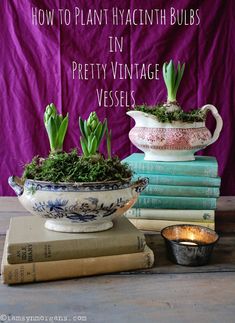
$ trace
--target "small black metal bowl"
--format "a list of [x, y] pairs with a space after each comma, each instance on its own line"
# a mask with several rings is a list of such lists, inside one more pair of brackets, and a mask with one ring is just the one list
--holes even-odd
[[219, 236], [216, 232], [208, 228], [202, 226], [196, 225], [191, 225], [183, 224], [181, 225], [174, 225], [166, 227], [161, 230], [161, 234], [165, 241], [167, 249], [168, 254], [171, 261], [180, 265], [189, 266], [199, 266], [207, 264], [209, 262], [213, 249], [214, 245], [218, 242]]

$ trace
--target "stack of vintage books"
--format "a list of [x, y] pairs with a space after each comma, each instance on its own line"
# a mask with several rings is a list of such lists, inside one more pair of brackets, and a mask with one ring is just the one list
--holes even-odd
[[120, 217], [115, 219], [113, 228], [106, 231], [94, 233], [65, 233], [50, 231], [44, 228], [44, 219], [34, 216], [25, 216], [12, 218], [10, 224], [5, 243], [1, 270], [3, 283], [10, 284], [25, 283], [39, 281], [44, 281], [86, 276], [122, 271], [138, 269], [149, 268], [153, 265], [154, 259], [153, 253], [146, 244], [144, 235], [125, 217]]
[[149, 177], [149, 186], [142, 192], [133, 208], [128, 211], [126, 215], [137, 228], [144, 230], [160, 231], [165, 226], [184, 223], [202, 225], [214, 229], [215, 225], [215, 212], [217, 199], [220, 193], [220, 186], [221, 180], [218, 174], [218, 163], [214, 157], [200, 156], [196, 156], [195, 161], [168, 162], [144, 161], [144, 154], [140, 153], [135, 153], [122, 160], [131, 166], [135, 173], [135, 178], [142, 177]]

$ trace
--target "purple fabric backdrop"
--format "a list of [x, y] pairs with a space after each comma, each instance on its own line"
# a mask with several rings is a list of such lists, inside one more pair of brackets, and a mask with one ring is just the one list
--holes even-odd
[[[49, 146], [42, 119], [45, 106], [53, 101], [63, 114], [69, 111], [70, 119], [69, 129], [65, 144], [65, 150], [79, 146], [78, 115], [86, 118], [91, 111], [96, 110], [99, 116], [108, 118], [110, 126], [113, 130], [113, 152], [122, 158], [135, 151], [128, 138], [129, 129], [133, 125], [126, 113], [127, 107], [98, 107], [96, 89], [135, 91], [135, 101], [139, 104], [144, 102], [151, 104], [164, 101], [166, 94], [161, 75], [159, 80], [113, 80], [109, 72], [105, 80], [84, 80], [72, 79], [71, 66], [72, 61], [83, 63], [109, 63], [114, 60], [123, 63], [159, 63], [161, 68], [163, 62], [172, 58], [186, 62], [185, 75], [177, 98], [184, 108], [200, 107], [207, 103], [215, 104], [225, 122], [220, 138], [216, 143], [204, 150], [203, 154], [216, 156], [219, 162], [219, 172], [222, 177], [222, 195], [235, 195], [235, 155], [234, 151], [235, 139], [234, 125], [235, 121], [234, 96], [235, 67], [234, 62], [235, 53], [234, 24], [235, 1], [196, 1], [188, 0], [166, 1], [155, 0], [119, 1], [40, 0], [1, 0], [0, 5], [1, 18], [0, 23], [0, 39], [1, 43], [0, 56], [0, 90], [1, 102], [0, 127], [1, 131], [0, 162], [1, 179], [0, 195], [15, 195], [6, 182], [10, 174], [22, 175], [22, 164], [30, 161], [35, 154], [47, 155]], [[156, 8], [165, 9], [168, 14], [170, 7], [199, 10], [200, 24], [189, 26], [170, 25], [134, 26], [114, 26], [110, 23], [102, 26], [60, 25], [56, 15], [54, 26], [32, 26], [31, 9], [36, 6], [44, 10], [66, 8], [73, 11], [76, 6], [88, 13], [89, 9], [111, 9], [115, 6], [125, 10], [138, 8], [147, 9]], [[109, 53], [109, 36], [124, 36], [124, 48], [122, 53]], [[213, 131], [214, 123], [210, 116], [208, 124]]]

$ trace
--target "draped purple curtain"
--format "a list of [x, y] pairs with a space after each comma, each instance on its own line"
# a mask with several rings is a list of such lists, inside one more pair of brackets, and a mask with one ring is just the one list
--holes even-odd
[[[50, 148], [43, 123], [43, 112], [48, 103], [54, 102], [63, 114], [69, 113], [69, 128], [64, 147], [67, 151], [79, 145], [78, 116], [87, 117], [91, 111], [96, 111], [100, 118], [107, 117], [113, 134], [112, 152], [122, 158], [137, 150], [131, 144], [128, 138], [128, 133], [133, 124], [126, 113], [129, 104], [133, 103], [133, 96], [137, 104], [163, 102], [167, 96], [160, 71], [159, 80], [140, 79], [136, 76], [132, 79], [114, 79], [108, 66], [105, 79], [96, 75], [92, 80], [92, 71], [88, 70], [88, 79], [79, 79], [78, 70], [72, 76], [72, 62], [79, 64], [109, 64], [116, 61], [121, 64], [159, 64], [159, 70], [164, 62], [172, 59], [186, 63], [185, 74], [178, 95], [178, 100], [186, 110], [202, 106], [209, 102], [217, 107], [224, 121], [224, 126], [219, 140], [201, 152], [201, 154], [215, 156], [219, 163], [219, 173], [222, 178], [221, 195], [235, 195], [235, 133], [234, 129], [235, 125], [235, 67], [234, 62], [235, 52], [234, 25], [235, 13], [235, 4], [233, 0], [223, 1], [219, 0], [209, 1], [177, 0], [178, 1], [144, 0], [127, 1], [91, 0], [0, 0], [0, 7], [0, 95], [1, 99], [0, 128], [1, 141], [0, 148], [0, 195], [14, 195], [13, 191], [8, 187], [7, 180], [10, 175], [21, 175], [23, 164], [30, 161], [34, 155], [46, 156]], [[111, 19], [101, 25], [96, 20], [96, 25], [82, 23], [82, 13], [84, 18], [83, 23], [87, 23], [89, 11], [104, 9], [110, 12], [116, 7], [125, 11], [139, 9], [159, 9], [158, 23], [154, 21], [153, 25], [137, 25], [123, 24], [113, 25]], [[97, 94], [101, 91], [114, 91], [121, 102], [115, 106], [111, 106], [110, 97], [105, 105], [103, 99], [99, 107]], [[185, 10], [184, 25], [171, 24], [170, 17], [171, 8]], [[124, 39], [122, 51], [110, 52], [110, 36]], [[66, 19], [61, 26], [57, 11], [62, 8], [71, 11], [71, 24]], [[41, 14], [53, 8], [55, 12], [53, 25], [42, 24], [45, 17]], [[36, 26], [32, 10], [35, 6], [41, 13]], [[211, 115], [208, 119], [208, 126], [213, 132], [214, 122]], [[75, 24], [75, 6], [80, 11]], [[164, 9], [166, 14], [166, 25], [162, 17]], [[189, 20], [190, 14], [194, 14], [194, 22]]]

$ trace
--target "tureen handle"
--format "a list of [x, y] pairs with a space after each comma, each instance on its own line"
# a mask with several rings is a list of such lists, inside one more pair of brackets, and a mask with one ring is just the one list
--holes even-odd
[[15, 192], [17, 196], [21, 196], [22, 195], [24, 191], [24, 187], [22, 181], [19, 177], [15, 176], [10, 176], [8, 179], [8, 183]]
[[131, 187], [132, 187], [132, 188], [136, 194], [137, 195], [141, 193], [147, 186], [149, 183], [149, 179], [146, 177], [142, 178], [140, 178], [135, 182], [133, 183]]
[[216, 128], [212, 137], [208, 143], [207, 145], [209, 145], [215, 142], [219, 137], [220, 133], [222, 129], [223, 123], [223, 121], [216, 108], [216, 107], [210, 104], [206, 104], [208, 105], [204, 105], [201, 109], [202, 111], [205, 110], [210, 110], [212, 114], [216, 120]]

